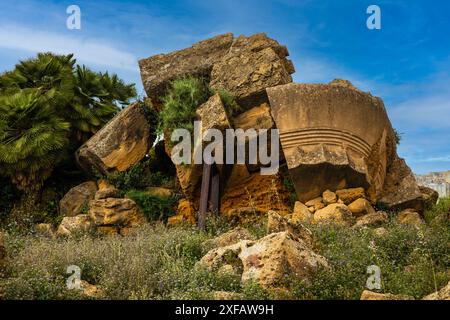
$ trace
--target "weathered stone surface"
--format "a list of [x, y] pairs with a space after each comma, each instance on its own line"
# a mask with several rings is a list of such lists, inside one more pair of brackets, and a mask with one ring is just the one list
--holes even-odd
[[447, 285], [440, 290], [436, 292], [426, 296], [421, 300], [450, 300], [450, 281]]
[[292, 63], [286, 59], [288, 52], [286, 48], [281, 46], [275, 41], [269, 38], [264, 34], [257, 34], [250, 37], [239, 36], [234, 42], [229, 52], [219, 61], [214, 65], [211, 74], [211, 87], [217, 89], [221, 88], [225, 89], [233, 94], [241, 106], [247, 107], [251, 107], [267, 100], [265, 88], [292, 82], [292, 78], [290, 75], [294, 70]]
[[422, 218], [419, 213], [415, 212], [415, 210], [413, 209], [407, 209], [402, 211], [398, 214], [396, 218], [399, 223], [408, 225], [416, 227], [421, 227], [425, 224]]
[[292, 219], [288, 219], [288, 216], [284, 217], [280, 215], [274, 211], [269, 211], [268, 214], [267, 230], [267, 234], [283, 232], [287, 232], [295, 239], [299, 239], [309, 245], [312, 244], [313, 239], [311, 231], [304, 226], [301, 222], [297, 221], [293, 221]]
[[329, 190], [325, 190], [322, 195], [323, 203], [326, 205], [332, 204], [337, 202], [337, 197], [335, 193]]
[[313, 210], [314, 212], [318, 210], [323, 209], [325, 206], [323, 202], [323, 201], [322, 197], [318, 197], [316, 198], [315, 198], [306, 202], [305, 205], [310, 208], [311, 208], [315, 209]]
[[160, 54], [139, 61], [142, 81], [147, 94], [153, 101], [158, 102], [165, 93], [170, 82], [180, 77], [188, 75], [204, 77], [209, 79], [213, 65], [223, 57], [229, 50], [233, 41], [233, 34], [227, 33], [196, 43], [192, 47], [166, 54]]
[[104, 179], [98, 179], [97, 182], [98, 190], [101, 190], [111, 188], [115, 188], [115, 186], [111, 184], [108, 180]]
[[144, 112], [144, 107], [136, 102], [120, 112], [107, 124], [101, 129], [82, 146], [77, 150], [76, 155], [77, 162], [82, 169], [93, 176], [97, 172], [104, 174], [120, 171], [124, 171], [143, 159], [153, 142], [151, 138], [151, 131], [155, 128], [150, 128]]
[[354, 188], [338, 190], [337, 189], [336, 194], [341, 201], [343, 201], [344, 204], [348, 205], [354, 201], [360, 198], [365, 198], [365, 192], [364, 188], [360, 187], [358, 188]]
[[246, 229], [241, 227], [236, 228], [216, 237], [216, 238], [205, 241], [201, 246], [205, 249], [210, 250], [215, 248], [228, 246], [244, 240], [256, 240], [254, 236]]
[[112, 236], [120, 234], [120, 228], [116, 226], [98, 226], [96, 230], [98, 234], [109, 236]]
[[96, 182], [92, 181], [88, 181], [81, 184], [69, 190], [61, 200], [59, 204], [61, 216], [75, 216], [82, 213], [84, 209], [88, 206], [90, 200], [93, 200], [97, 191], [97, 186]]
[[380, 199], [391, 208], [417, 199], [420, 193], [411, 172], [402, 159], [397, 157], [395, 135], [388, 117], [382, 100], [360, 91], [345, 81], [335, 81], [327, 85], [319, 84], [287, 84], [267, 89], [272, 115], [279, 130], [282, 147], [300, 201], [305, 201], [321, 195], [326, 189], [335, 190], [360, 187], [365, 188], [369, 201], [374, 202]]
[[374, 209], [369, 201], [363, 198], [360, 198], [348, 205], [348, 208], [352, 213], [354, 217], [359, 217], [367, 214], [371, 214], [375, 213], [375, 209]]
[[381, 211], [375, 212], [376, 211], [373, 212], [365, 215], [358, 218], [356, 223], [354, 226], [355, 228], [360, 227], [367, 227], [376, 228], [389, 222], [388, 216], [387, 213]]
[[57, 230], [56, 235], [61, 237], [66, 236], [70, 236], [74, 234], [80, 234], [90, 232], [94, 226], [90, 218], [87, 214], [80, 214], [80, 215], [69, 217], [64, 217]]
[[270, 106], [266, 103], [262, 103], [261, 105], [252, 108], [240, 114], [233, 119], [233, 124], [234, 128], [239, 129], [245, 130], [252, 129], [258, 130], [265, 129], [270, 129], [274, 127], [274, 123], [270, 111]]
[[304, 242], [295, 240], [288, 232], [282, 232], [269, 235], [257, 241], [249, 241], [245, 240], [230, 246], [214, 249], [209, 252], [201, 259], [199, 263], [213, 270], [216, 270], [225, 264], [232, 264], [235, 270], [242, 274], [241, 278], [242, 282], [254, 281], [266, 288], [283, 287], [286, 275], [291, 275], [303, 280], [307, 283], [310, 281], [313, 274], [319, 267], [328, 268], [328, 264], [325, 258], [313, 252], [309, 246]]
[[313, 222], [316, 223], [333, 223], [342, 225], [347, 226], [351, 226], [354, 222], [352, 214], [348, 207], [343, 204], [332, 204], [328, 206], [315, 212]]
[[97, 191], [95, 195], [95, 200], [98, 200], [110, 198], [118, 198], [120, 195], [120, 191], [114, 187], [107, 187], [109, 188], [104, 188], [100, 190]]
[[190, 200], [186, 199], [181, 199], [178, 203], [177, 211], [176, 215], [168, 218], [168, 226], [175, 226], [180, 224], [185, 223], [195, 224], [196, 220], [196, 218], [194, 206]]
[[95, 299], [100, 299], [104, 298], [105, 294], [104, 294], [103, 290], [96, 286], [90, 284], [86, 281], [85, 280], [81, 280], [80, 286], [82, 291], [82, 295], [88, 298]]
[[250, 173], [245, 165], [234, 165], [229, 176], [224, 188], [223, 194], [221, 200], [221, 211], [224, 215], [229, 216], [236, 214], [236, 208], [245, 207], [251, 208], [251, 212], [265, 214], [270, 210], [274, 210], [283, 215], [288, 214], [291, 210], [288, 205], [288, 200], [289, 194], [286, 188], [282, 183], [282, 179], [280, 175], [261, 175], [258, 173]]
[[362, 293], [360, 300], [414, 300], [414, 298], [409, 296], [403, 295], [395, 295], [388, 293], [385, 294], [373, 292], [372, 291], [364, 290]]
[[[207, 102], [201, 105], [197, 110], [198, 119], [202, 121], [202, 133], [194, 143], [194, 151], [192, 155], [192, 160], [196, 158], [196, 154], [202, 155], [202, 149], [203, 145], [202, 140], [206, 135], [208, 129], [217, 129], [222, 131], [231, 127], [227, 115], [225, 108], [218, 93], [210, 98]], [[176, 170], [179, 183], [182, 190], [185, 196], [193, 201], [197, 209], [198, 207], [198, 199], [200, 194], [200, 190], [202, 178], [202, 165], [195, 164], [193, 160], [191, 165], [176, 165]]]
[[294, 207], [294, 209], [291, 220], [295, 223], [310, 223], [313, 219], [313, 215], [306, 205], [298, 201], [296, 201]]
[[35, 230], [36, 234], [41, 236], [46, 237], [52, 238], [55, 236], [55, 232], [53, 227], [51, 224], [45, 223], [42, 223], [35, 225]]
[[419, 189], [422, 194], [422, 197], [424, 202], [425, 208], [430, 208], [435, 205], [438, 201], [439, 197], [439, 193], [437, 191], [425, 186], [419, 186]]
[[167, 199], [173, 196], [173, 191], [170, 189], [161, 187], [150, 187], [147, 189], [147, 193], [154, 196]]
[[107, 198], [109, 199], [92, 200], [89, 205], [89, 215], [93, 222], [97, 226], [107, 226], [130, 227], [138, 226], [145, 223], [145, 219], [135, 202], [130, 199], [121, 199]]

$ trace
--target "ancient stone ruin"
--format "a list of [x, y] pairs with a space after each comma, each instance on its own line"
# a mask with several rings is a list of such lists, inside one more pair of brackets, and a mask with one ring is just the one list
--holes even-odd
[[[291, 75], [295, 70], [286, 47], [262, 34], [235, 37], [231, 34], [224, 34], [195, 44], [189, 48], [140, 60], [139, 64], [144, 87], [154, 109], [159, 112], [164, 108], [162, 99], [173, 80], [186, 76], [203, 77], [213, 89], [225, 89], [233, 95], [241, 108], [241, 112], [230, 117], [218, 95], [214, 95], [204, 104], [197, 107], [197, 118], [203, 122], [203, 129], [267, 129], [278, 128], [280, 136], [280, 170], [276, 175], [260, 175], [261, 164], [240, 164], [219, 166], [220, 188], [214, 190], [220, 202], [220, 215], [241, 219], [255, 214], [266, 215], [268, 211], [274, 210], [282, 215], [290, 214], [293, 210], [288, 206], [289, 191], [284, 182], [288, 179], [292, 181], [298, 201], [294, 212], [299, 220], [321, 220], [331, 216], [338, 220], [349, 221], [365, 213], [369, 222], [384, 220], [384, 214], [377, 215], [372, 206], [380, 203], [388, 209], [422, 211], [427, 201], [432, 198], [428, 189], [419, 187], [414, 176], [404, 160], [397, 155], [395, 134], [382, 100], [356, 88], [346, 80], [335, 80], [328, 84], [293, 84]], [[140, 107], [136, 104], [124, 110], [77, 151], [78, 164], [87, 172], [98, 171], [104, 174], [126, 170], [145, 157], [155, 141], [154, 128], [150, 128]], [[178, 206], [178, 215], [170, 218], [171, 224], [183, 221], [195, 222], [200, 205], [203, 165], [175, 165], [178, 185], [184, 196]], [[165, 152], [170, 156], [171, 148], [165, 136]], [[97, 203], [96, 211], [107, 211]]]

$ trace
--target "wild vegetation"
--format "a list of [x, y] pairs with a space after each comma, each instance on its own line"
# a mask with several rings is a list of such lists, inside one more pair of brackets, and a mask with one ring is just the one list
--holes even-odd
[[[319, 271], [309, 285], [298, 280], [294, 277], [289, 278], [287, 290], [268, 291], [253, 283], [242, 284], [239, 278], [205, 270], [196, 264], [206, 251], [202, 243], [228, 230], [234, 226], [224, 220], [209, 219], [206, 234], [190, 226], [169, 229], [159, 222], [142, 228], [127, 237], [104, 237], [80, 236], [75, 238], [54, 240], [42, 237], [7, 235], [6, 242], [11, 260], [5, 273], [8, 277], [0, 282], [1, 293], [5, 299], [87, 299], [75, 290], [68, 290], [66, 286], [68, 265], [78, 265], [82, 270], [82, 279], [101, 288], [105, 299], [212, 299], [215, 291], [235, 292], [237, 298], [250, 299], [359, 299], [368, 279], [367, 266], [376, 265], [381, 268], [382, 292], [409, 295], [418, 299], [440, 288], [450, 280], [450, 257], [448, 250], [450, 235], [448, 221], [421, 229], [398, 224], [393, 221], [386, 226], [387, 232], [384, 236], [377, 236], [372, 229], [356, 229], [331, 225], [309, 226], [314, 234], [316, 251], [329, 260], [332, 269]], [[257, 237], [265, 235], [265, 220], [244, 226]], [[447, 214], [450, 209], [447, 205], [443, 211], [439, 206], [431, 210], [440, 210], [439, 214]]]

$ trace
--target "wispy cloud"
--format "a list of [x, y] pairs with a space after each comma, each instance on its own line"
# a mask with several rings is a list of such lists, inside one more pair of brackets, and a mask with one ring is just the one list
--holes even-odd
[[12, 25], [0, 25], [0, 48], [15, 50], [19, 50], [36, 53], [36, 52], [49, 51], [60, 54], [74, 53], [79, 61], [99, 66], [107, 66], [119, 69], [138, 72], [137, 58], [132, 54], [118, 49], [112, 45], [98, 39], [77, 37], [73, 35], [43, 31]]

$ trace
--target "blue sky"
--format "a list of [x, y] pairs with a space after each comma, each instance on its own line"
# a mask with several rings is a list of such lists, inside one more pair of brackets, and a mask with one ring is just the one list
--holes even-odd
[[[0, 1], [0, 72], [11, 69], [18, 60], [33, 56], [37, 51], [74, 52], [79, 61], [95, 69], [115, 72], [127, 81], [136, 83], [139, 92], [143, 94], [137, 59], [190, 46], [194, 42], [225, 32], [249, 35], [262, 31], [288, 47], [297, 71], [293, 78], [297, 82], [328, 82], [336, 78], [348, 79], [360, 88], [383, 98], [393, 124], [404, 136], [398, 152], [417, 173], [450, 170], [450, 40], [450, 1], [444, 0], [369, 0], [276, 0], [272, 1], [252, 0], [238, 0], [202, 1], [198, 0], [144, 1], [49, 1]], [[366, 26], [366, 8], [373, 3], [380, 6], [382, 14], [382, 30], [368, 30]], [[82, 30], [67, 30], [66, 25], [66, 8], [74, 3], [81, 8]]]

